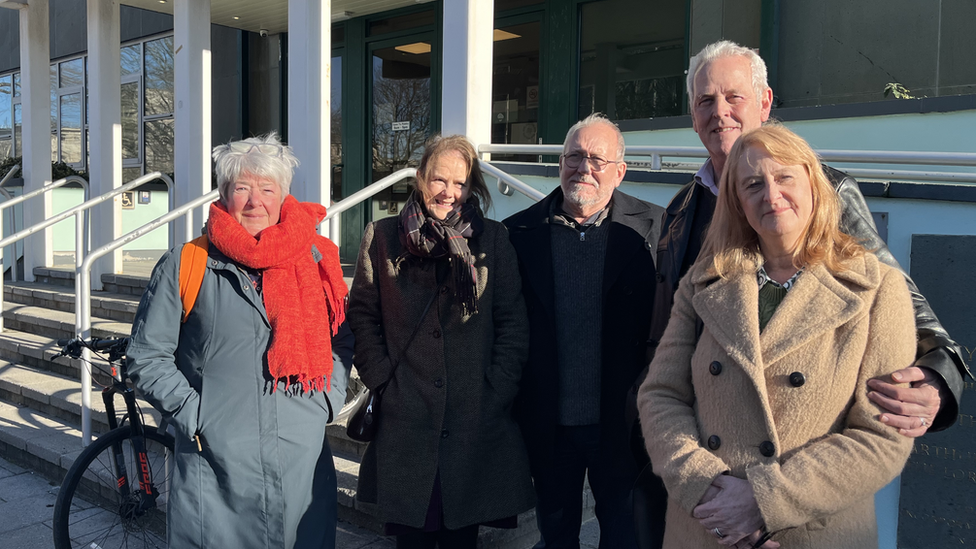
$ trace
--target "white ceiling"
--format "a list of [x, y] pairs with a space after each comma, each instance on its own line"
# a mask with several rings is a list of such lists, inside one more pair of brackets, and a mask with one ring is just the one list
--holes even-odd
[[[257, 32], [263, 29], [272, 34], [287, 32], [288, 0], [211, 0], [211, 23]], [[430, 0], [332, 0], [332, 20], [335, 21], [423, 3]], [[121, 0], [122, 4], [158, 12], [173, 14], [173, 0]]]

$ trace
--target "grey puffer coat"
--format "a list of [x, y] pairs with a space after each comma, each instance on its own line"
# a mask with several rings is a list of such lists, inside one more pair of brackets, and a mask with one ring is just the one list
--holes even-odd
[[[361, 464], [357, 497], [361, 502], [377, 504], [383, 521], [415, 527], [423, 527], [437, 472], [440, 476], [445, 527], [453, 529], [517, 515], [533, 506], [534, 496], [524, 444], [511, 410], [528, 350], [527, 321], [516, 257], [503, 224], [486, 219], [484, 233], [468, 240], [477, 273], [478, 313], [462, 317], [446, 260], [421, 259], [410, 254], [400, 242], [397, 218], [388, 218], [366, 226], [351, 293], [348, 319], [356, 338], [355, 364], [363, 381], [371, 390], [389, 379], [392, 369], [391, 356], [400, 362], [383, 398], [381, 422], [376, 438], [368, 446]], [[405, 346], [432, 295], [437, 295], [410, 346]]]
[[[255, 290], [248, 274], [211, 245], [205, 274], [196, 303], [186, 323], [180, 324], [182, 305], [179, 294], [180, 248], [169, 251], [156, 265], [137, 312], [128, 353], [129, 374], [137, 389], [176, 428], [176, 457], [168, 503], [168, 545], [173, 548], [335, 548], [336, 475], [325, 431], [328, 414], [325, 393], [300, 394], [282, 387], [272, 393], [266, 358], [271, 332], [261, 295]], [[199, 432], [205, 445], [200, 453], [193, 436]]]

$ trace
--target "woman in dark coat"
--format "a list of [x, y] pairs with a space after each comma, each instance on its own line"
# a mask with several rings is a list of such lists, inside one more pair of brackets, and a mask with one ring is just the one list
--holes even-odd
[[330, 549], [335, 548], [336, 508], [336, 476], [325, 429], [330, 414], [325, 393], [331, 371], [329, 338], [342, 320], [345, 291], [336, 246], [314, 232], [326, 212], [322, 205], [298, 202], [287, 194], [297, 159], [272, 135], [218, 146], [213, 155], [221, 198], [210, 207], [206, 254], [199, 266], [206, 269], [190, 313], [182, 323], [181, 288], [181, 254], [179, 249], [168, 252], [157, 265], [136, 314], [128, 356], [128, 371], [136, 387], [175, 430], [175, 464], [168, 501], [168, 546], [172, 548], [205, 548]]
[[415, 189], [398, 216], [369, 224], [364, 234], [350, 298], [349, 321], [356, 338], [355, 364], [364, 384], [373, 390], [389, 380], [384, 396], [379, 431], [362, 459], [357, 497], [361, 502], [376, 504], [389, 534], [397, 534], [397, 547], [475, 548], [479, 524], [514, 527], [516, 516], [534, 505], [526, 452], [511, 410], [528, 347], [527, 323], [516, 258], [504, 226], [484, 218], [480, 205], [490, 200], [474, 148], [462, 135], [433, 139], [421, 159]]

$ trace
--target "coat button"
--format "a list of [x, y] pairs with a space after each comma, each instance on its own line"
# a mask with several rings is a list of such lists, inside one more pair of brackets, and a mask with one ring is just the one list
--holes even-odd
[[707, 443], [709, 449], [714, 451], [719, 449], [721, 445], [721, 439], [717, 435], [713, 435], [708, 438]]
[[656, 276], [656, 281], [659, 283], [663, 283], [664, 281], [664, 275], [660, 273], [657, 273]]
[[440, 331], [435, 329], [432, 333], [431, 335], [435, 338], [439, 338], [441, 337], [441, 333]]
[[709, 373], [715, 376], [721, 374], [723, 368], [721, 363], [717, 361], [713, 361], [709, 366]]
[[449, 436], [449, 431], [445, 429], [441, 431], [441, 438], [448, 438]]
[[448, 293], [449, 292], [449, 288], [447, 286], [443, 286], [441, 289], [441, 293], [444, 294]]
[[434, 386], [438, 388], [439, 388], [443, 387], [444, 383], [442, 379], [440, 378], [439, 378], [434, 381]]
[[805, 384], [805, 377], [803, 373], [799, 372], [794, 372], [790, 374], [789, 379], [790, 384], [795, 387], [800, 387]]
[[765, 441], [760, 444], [759, 449], [761, 454], [766, 457], [773, 457], [775, 453], [775, 447], [771, 441]]

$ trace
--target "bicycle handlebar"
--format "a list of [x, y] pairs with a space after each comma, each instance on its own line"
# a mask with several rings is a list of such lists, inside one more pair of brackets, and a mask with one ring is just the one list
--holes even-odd
[[68, 356], [72, 358], [79, 358], [84, 347], [96, 352], [107, 351], [123, 355], [128, 345], [130, 338], [99, 338], [93, 337], [86, 341], [76, 337], [74, 338], [58, 339], [56, 343], [62, 349], [58, 356]]

